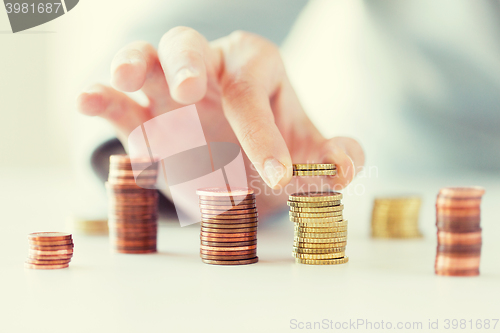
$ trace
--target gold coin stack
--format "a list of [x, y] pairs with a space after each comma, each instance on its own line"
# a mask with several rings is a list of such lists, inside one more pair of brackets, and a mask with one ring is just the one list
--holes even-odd
[[325, 192], [312, 192], [296, 193], [289, 196], [288, 206], [290, 207], [290, 220], [295, 223], [294, 232], [294, 243], [292, 255], [296, 258], [296, 263], [315, 265], [333, 265], [347, 263], [349, 258], [345, 256], [345, 252], [347, 237], [347, 220], [343, 220], [343, 205], [341, 204], [342, 194], [337, 192], [329, 191]]
[[[152, 188], [156, 182], [157, 172], [155, 161], [148, 158], [134, 158], [132, 161], [128, 155], [111, 155], [110, 160], [110, 169], [108, 181], [106, 185], [110, 205], [108, 214], [108, 218], [111, 246], [114, 251], [120, 253], [153, 253], [157, 251], [157, 228], [158, 192]], [[139, 169], [145, 169], [139, 176], [136, 182], [132, 165]], [[138, 183], [144, 187], [139, 186]]]
[[79, 234], [96, 235], [107, 235], [109, 230], [108, 227], [108, 223], [107, 219], [90, 219], [72, 218], [70, 221], [71, 227], [74, 232]]
[[293, 176], [336, 176], [336, 168], [335, 164], [293, 164]]
[[372, 237], [381, 238], [417, 238], [422, 236], [419, 230], [418, 224], [421, 201], [420, 197], [396, 197], [394, 198], [376, 198], [374, 201], [371, 224], [372, 228]]

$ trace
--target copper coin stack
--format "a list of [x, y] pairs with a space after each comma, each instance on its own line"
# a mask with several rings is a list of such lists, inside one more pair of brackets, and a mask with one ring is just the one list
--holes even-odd
[[296, 263], [315, 265], [333, 265], [347, 263], [349, 259], [345, 256], [345, 252], [347, 239], [347, 220], [343, 220], [343, 205], [341, 204], [342, 194], [338, 192], [328, 191], [324, 192], [308, 192], [296, 193], [289, 196], [288, 205], [290, 208], [290, 220], [295, 223], [294, 234], [294, 241], [292, 254], [295, 258]]
[[372, 232], [372, 237], [381, 238], [417, 238], [422, 236], [419, 230], [419, 213], [422, 200], [418, 197], [393, 197], [375, 198], [372, 214], [371, 226]]
[[204, 263], [216, 265], [241, 265], [250, 264], [258, 262], [257, 251], [257, 231], [258, 217], [254, 192], [250, 189], [244, 188], [232, 189], [229, 191], [225, 188], [205, 188], [197, 190], [200, 199], [201, 221], [201, 228], [200, 237], [201, 241], [200, 252], [200, 257]]
[[67, 268], [73, 255], [73, 248], [74, 246], [71, 234], [59, 232], [39, 232], [37, 233], [32, 233], [28, 235], [29, 247], [29, 256], [25, 263], [25, 268], [36, 269], [54, 269]]
[[[108, 219], [109, 231], [112, 249], [119, 253], [153, 253], [157, 251], [157, 239], [158, 193], [153, 188], [157, 178], [156, 162], [152, 164], [149, 158], [131, 160], [128, 155], [111, 155], [110, 160], [110, 169], [108, 181], [106, 185], [109, 201]], [[145, 169], [138, 178], [137, 182], [146, 188], [141, 187], [137, 185], [132, 167], [132, 162], [136, 168]]]
[[467, 188], [445, 188], [441, 189], [437, 197], [436, 206], [436, 219], [438, 244], [435, 265], [435, 273], [439, 275], [452, 276], [474, 276], [479, 275], [479, 270], [482, 240], [480, 221], [480, 206], [482, 197], [486, 191], [482, 188], [478, 187], [469, 187]]

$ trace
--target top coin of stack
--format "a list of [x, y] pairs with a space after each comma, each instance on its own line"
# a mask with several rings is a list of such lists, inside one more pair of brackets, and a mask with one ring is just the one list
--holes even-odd
[[316, 265], [329, 265], [340, 264], [348, 262], [348, 257], [345, 256], [345, 252], [347, 237], [347, 221], [343, 219], [343, 205], [341, 204], [342, 194], [337, 192], [312, 192], [296, 193], [289, 196], [288, 204], [290, 207], [290, 219], [295, 225], [294, 234], [294, 245], [292, 254], [296, 259], [297, 263]]
[[480, 206], [482, 197], [486, 191], [482, 188], [478, 187], [470, 187], [468, 188], [445, 188], [441, 189], [437, 197], [436, 206], [436, 219], [438, 243], [435, 265], [435, 271], [438, 275], [461, 276], [474, 276], [479, 275], [479, 270], [482, 240], [480, 221]]
[[258, 262], [257, 251], [257, 231], [258, 217], [254, 194], [253, 190], [245, 188], [239, 189], [232, 189], [229, 191], [225, 188], [205, 188], [197, 190], [200, 201], [201, 219], [202, 217], [200, 237], [201, 241], [200, 254], [203, 263], [218, 265], [239, 265], [250, 264]]
[[336, 168], [335, 164], [293, 164], [293, 176], [332, 176], [336, 175]]
[[371, 224], [373, 237], [388, 238], [414, 238], [421, 237], [418, 224], [419, 218], [419, 212], [422, 200], [418, 197], [396, 197], [394, 198], [376, 198], [374, 201]]
[[[108, 220], [110, 237], [113, 249], [120, 253], [152, 253], [157, 251], [157, 210], [158, 192], [153, 189], [157, 175], [156, 161], [146, 158], [134, 158], [132, 161], [128, 155], [111, 155], [110, 160], [110, 172], [106, 186], [110, 203]], [[135, 180], [132, 164], [136, 170], [143, 170]]]
[[25, 268], [38, 269], [58, 269], [68, 267], [73, 254], [73, 242], [71, 234], [59, 232], [37, 232], [28, 235], [29, 245], [29, 256], [25, 263]]

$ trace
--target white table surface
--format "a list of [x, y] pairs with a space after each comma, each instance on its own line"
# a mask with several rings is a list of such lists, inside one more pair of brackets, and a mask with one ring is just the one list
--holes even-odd
[[[26, 235], [34, 231], [67, 231], [65, 219], [71, 214], [72, 186], [71, 177], [48, 170], [26, 171], [2, 172], [0, 191], [1, 208], [0, 257], [0, 332], [280, 332], [312, 330], [292, 329], [291, 320], [299, 322], [329, 321], [338, 322], [361, 319], [373, 322], [423, 322], [422, 332], [428, 331], [429, 320], [439, 320], [439, 332], [448, 331], [444, 329], [445, 319], [472, 319], [475, 326], [477, 319], [500, 319], [500, 244], [500, 179], [484, 176], [462, 176], [397, 178], [391, 175], [381, 175], [377, 178], [355, 180], [367, 191], [362, 195], [344, 194], [345, 214], [349, 221], [348, 264], [330, 267], [300, 265], [294, 263], [291, 253], [293, 226], [284, 215], [259, 227], [258, 240], [259, 264], [234, 267], [211, 266], [201, 263], [199, 256], [199, 225], [182, 228], [175, 224], [161, 226], [159, 233], [159, 253], [152, 255], [127, 255], [110, 253], [106, 237], [74, 235], [75, 253], [69, 269], [49, 271], [30, 270], [23, 267], [28, 247]], [[483, 185], [487, 190], [482, 206], [483, 248], [480, 277], [465, 278], [437, 277], [433, 271], [436, 241], [434, 221], [434, 199], [439, 188], [448, 185]], [[374, 194], [418, 193], [424, 197], [424, 203], [421, 215], [421, 228], [426, 237], [416, 240], [374, 240], [369, 237], [369, 221]], [[500, 322], [494, 330], [458, 329], [463, 332], [500, 331]], [[356, 331], [366, 331], [361, 325]]]

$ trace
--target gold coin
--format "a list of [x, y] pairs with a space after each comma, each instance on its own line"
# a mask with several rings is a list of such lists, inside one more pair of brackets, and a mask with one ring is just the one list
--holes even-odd
[[313, 163], [309, 164], [293, 164], [293, 169], [296, 170], [315, 170], [328, 169], [332, 169], [336, 168], [335, 164], [324, 164]]
[[309, 192], [295, 193], [289, 196], [289, 201], [306, 202], [315, 202], [336, 201], [342, 199], [342, 193], [331, 191], [325, 191], [323, 192]]
[[297, 258], [295, 259], [296, 263], [306, 264], [313, 265], [334, 265], [347, 263], [349, 260], [348, 256], [343, 258], [335, 259], [314, 260]]
[[338, 212], [320, 213], [309, 213], [293, 212], [289, 212], [289, 216], [295, 217], [314, 218], [320, 218], [333, 217], [342, 216], [343, 212], [341, 211], [336, 211]]
[[293, 231], [304, 233], [334, 233], [347, 231], [347, 226], [340, 227], [336, 227], [328, 228], [329, 227], [321, 228], [315, 228], [305, 227], [295, 226]]
[[293, 246], [298, 248], [319, 249], [324, 249], [341, 248], [345, 248], [346, 246], [346, 242], [330, 243], [307, 243], [294, 241]]
[[313, 213], [324, 213], [341, 211], [344, 209], [344, 205], [337, 205], [339, 206], [327, 207], [290, 207], [290, 211], [292, 212]]
[[288, 201], [287, 204], [288, 206], [293, 207], [315, 208], [324, 207], [333, 207], [337, 206], [341, 204], [341, 200], [335, 200], [335, 201], [315, 202], [300, 202]]
[[305, 171], [297, 170], [293, 170], [293, 176], [332, 176], [336, 175], [336, 169], [331, 169], [333, 170], [311, 170]]
[[342, 258], [345, 256], [345, 252], [338, 252], [323, 254], [312, 254], [302, 253], [292, 252], [292, 256], [296, 258], [314, 260], [331, 259]]
[[343, 217], [341, 216], [328, 217], [320, 218], [312, 218], [300, 217], [290, 216], [290, 221], [298, 223], [319, 223], [334, 222], [338, 222], [343, 221]]
[[295, 222], [295, 226], [298, 227], [319, 228], [327, 228], [346, 227], [349, 221], [345, 220], [340, 220], [342, 221], [334, 222]]
[[295, 236], [297, 237], [304, 238], [332, 238], [347, 237], [347, 232], [326, 233], [311, 233], [295, 232]]
[[325, 254], [341, 252], [345, 252], [346, 247], [345, 246], [341, 247], [331, 248], [311, 248], [295, 247], [294, 245], [293, 250], [294, 253], [305, 254]]
[[322, 244], [329, 243], [343, 242], [347, 241], [347, 237], [327, 238], [317, 238], [299, 237], [295, 236], [294, 239], [295, 242], [306, 243], [324, 243]]

